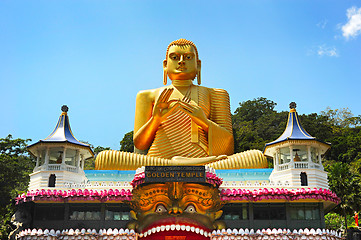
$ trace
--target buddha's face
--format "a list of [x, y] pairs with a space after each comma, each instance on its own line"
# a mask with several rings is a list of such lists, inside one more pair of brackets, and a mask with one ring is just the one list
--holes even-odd
[[169, 48], [167, 59], [163, 61], [163, 66], [167, 72], [170, 79], [173, 80], [192, 80], [197, 76], [197, 72], [200, 68], [200, 60], [197, 60], [196, 52], [193, 46], [189, 45], [177, 46], [179, 45], [174, 45]]
[[137, 231], [143, 235], [144, 239], [164, 239], [164, 236], [174, 236], [186, 240], [190, 239], [194, 240], [209, 239], [209, 234], [213, 229], [217, 229], [225, 227], [221, 223], [216, 221], [222, 214], [221, 208], [223, 204], [219, 198], [219, 191], [215, 187], [192, 183], [171, 183], [159, 184], [157, 183], [139, 187], [133, 191], [132, 207], [136, 212], [132, 211], [132, 216], [137, 222], [136, 227]]

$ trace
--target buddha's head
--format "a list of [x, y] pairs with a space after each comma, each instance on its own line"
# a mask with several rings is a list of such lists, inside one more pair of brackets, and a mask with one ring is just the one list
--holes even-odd
[[164, 77], [164, 81], [166, 85], [167, 74], [171, 80], [193, 80], [197, 77], [199, 85], [200, 83], [200, 78], [201, 62], [199, 58], [197, 49], [194, 43], [188, 40], [184, 39], [179, 39], [170, 43], [167, 49], [166, 58], [163, 62]]
[[185, 183], [179, 182], [168, 182], [166, 183], [156, 183], [141, 185], [133, 190], [133, 197], [130, 204], [133, 209], [131, 212], [132, 217], [135, 221], [132, 226], [127, 226], [137, 230], [146, 239], [165, 239], [161, 236], [177, 236], [184, 240], [193, 239], [208, 239], [209, 234], [215, 229], [221, 229], [226, 226], [220, 221], [216, 221], [222, 214], [222, 210], [220, 210], [224, 203], [220, 199], [218, 189], [210, 184]]

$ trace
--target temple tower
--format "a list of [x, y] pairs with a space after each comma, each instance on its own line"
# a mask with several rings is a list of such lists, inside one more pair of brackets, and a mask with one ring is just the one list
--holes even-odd
[[330, 149], [330, 144], [318, 140], [310, 135], [302, 126], [300, 122], [299, 117], [296, 111], [296, 103], [292, 102], [290, 105], [290, 110], [286, 127], [282, 135], [276, 140], [265, 145], [264, 153], [265, 155], [273, 158], [274, 169], [270, 176], [270, 181], [277, 185], [288, 185], [291, 187], [297, 187], [324, 188], [328, 189], [327, 174], [324, 170], [322, 163], [322, 158], [326, 152]]
[[28, 146], [28, 150], [36, 159], [36, 165], [30, 178], [29, 190], [53, 188], [68, 188], [74, 185], [84, 184], [86, 180], [84, 172], [84, 162], [86, 159], [95, 156], [89, 145], [78, 141], [73, 134], [69, 122], [69, 118], [67, 114], [68, 108], [65, 104], [61, 107], [62, 112], [54, 130], [48, 137], [33, 144]]

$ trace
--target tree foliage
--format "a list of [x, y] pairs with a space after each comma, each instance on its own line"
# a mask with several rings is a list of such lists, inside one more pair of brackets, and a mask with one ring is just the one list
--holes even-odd
[[95, 156], [86, 160], [84, 166], [84, 170], [94, 170], [95, 168], [95, 160], [97, 155], [102, 151], [106, 150], [110, 150], [110, 147], [106, 147], [98, 146], [94, 148], [92, 145], [92, 147], [95, 155], [93, 155]]
[[334, 211], [343, 215], [347, 224], [347, 215], [352, 215], [355, 211], [359, 212], [361, 209], [361, 194], [360, 175], [356, 174], [352, 172], [349, 164], [341, 162], [330, 162], [326, 166], [326, 170], [328, 173], [328, 179], [329, 185], [331, 190], [336, 193], [341, 200], [341, 202], [338, 206]]
[[134, 150], [133, 135], [133, 131], [126, 133], [123, 138], [120, 142], [120, 151], [131, 152], [135, 151]]
[[1, 238], [6, 238], [11, 229], [10, 219], [14, 212], [14, 206], [11, 201], [19, 194], [27, 189], [29, 181], [29, 175], [32, 171], [35, 164], [28, 155], [26, 151], [26, 142], [30, 141], [30, 139], [13, 139], [11, 135], [9, 135], [5, 138], [0, 138], [0, 202], [1, 206], [0, 210], [1, 232]]
[[233, 128], [235, 143], [235, 152], [245, 151], [251, 149], [263, 149], [266, 142], [269, 142], [274, 140], [281, 135], [285, 127], [287, 116], [288, 112], [283, 112], [277, 113], [274, 109], [277, 104], [272, 101], [262, 97], [255, 99], [242, 102], [232, 117]]
[[[345, 229], [345, 223], [344, 218], [343, 216], [339, 214], [334, 212], [331, 212], [325, 215], [325, 221], [326, 229], [335, 230], [339, 231], [340, 230]], [[350, 227], [355, 227], [355, 224], [353, 216], [349, 215], [347, 217], [347, 225]]]
[[344, 108], [332, 110], [329, 106], [325, 109], [327, 110], [321, 111], [321, 115], [326, 116], [331, 124], [336, 127], [342, 127], [340, 128], [349, 127], [353, 127], [360, 126], [361, 122], [360, 116], [356, 117], [355, 118], [353, 114], [352, 113], [348, 108]]

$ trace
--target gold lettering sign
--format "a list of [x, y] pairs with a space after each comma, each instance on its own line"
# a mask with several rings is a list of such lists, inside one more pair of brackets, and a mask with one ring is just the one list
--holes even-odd
[[146, 166], [145, 171], [145, 182], [161, 182], [159, 183], [168, 182], [206, 182], [205, 175], [205, 166]]

